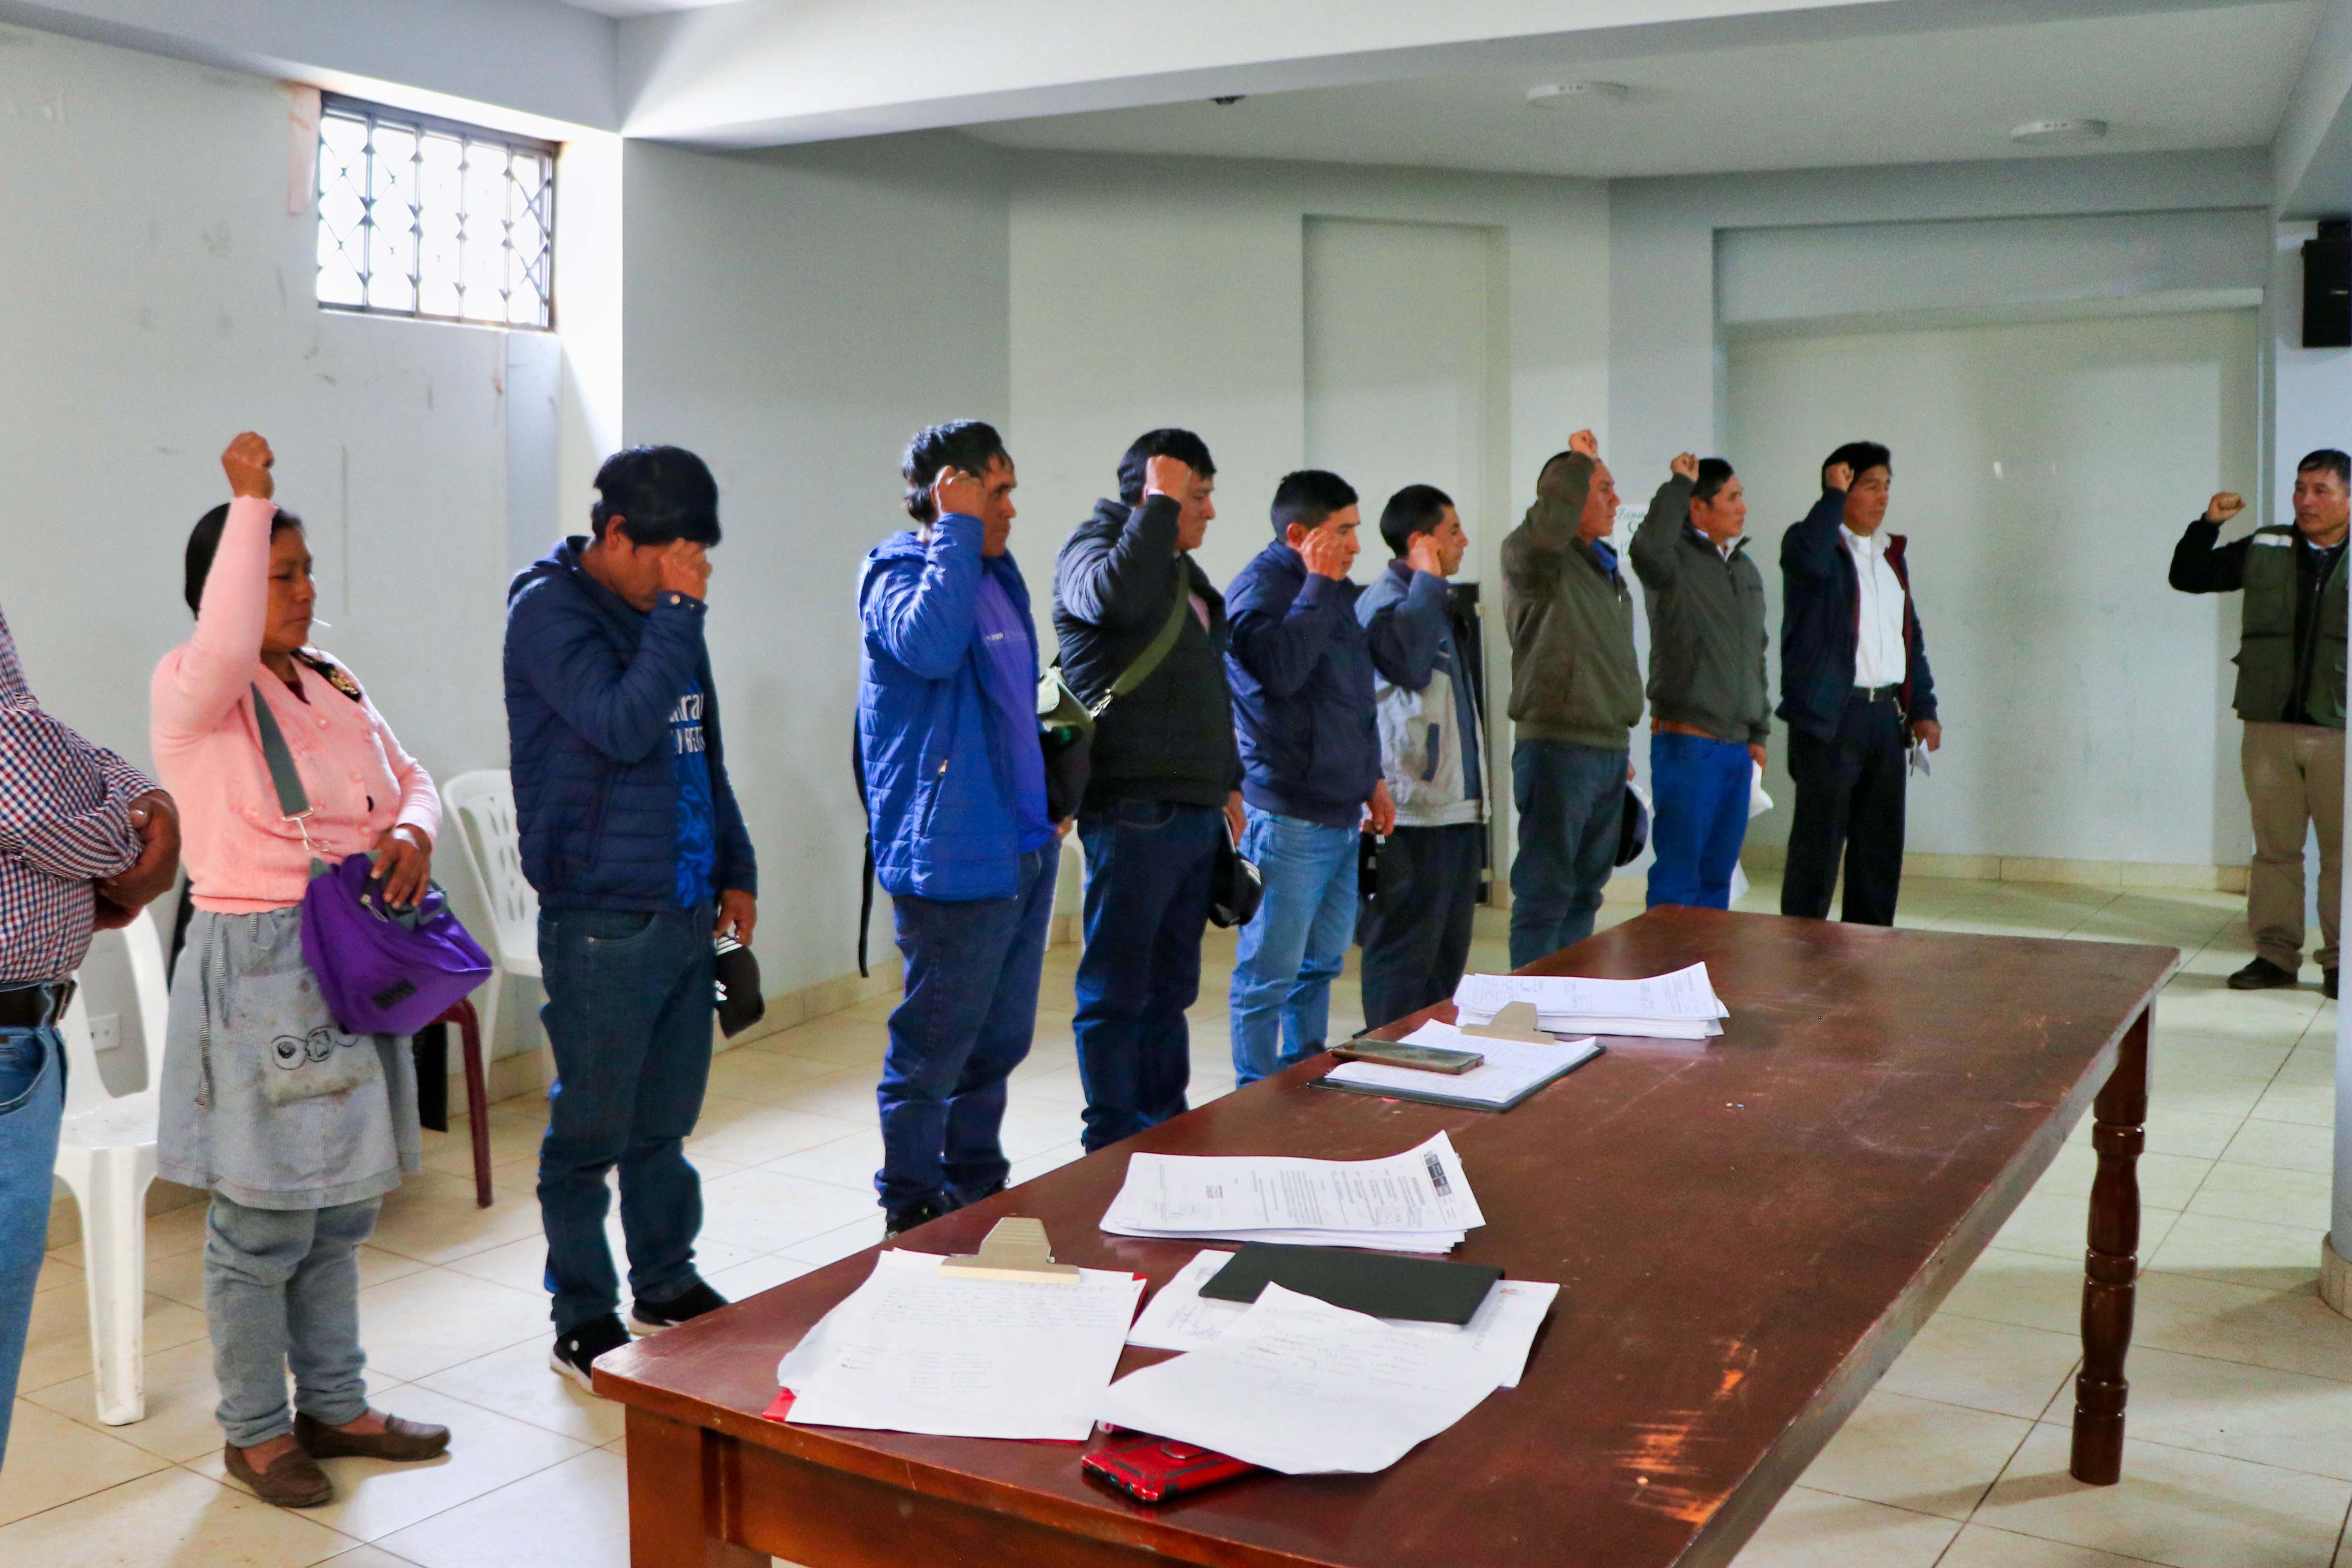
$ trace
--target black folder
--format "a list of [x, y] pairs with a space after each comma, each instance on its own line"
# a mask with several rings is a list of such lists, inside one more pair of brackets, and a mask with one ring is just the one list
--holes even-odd
[[1269, 1281], [1343, 1308], [1381, 1318], [1465, 1325], [1470, 1321], [1504, 1271], [1498, 1267], [1315, 1247], [1249, 1242], [1200, 1289], [1205, 1299], [1254, 1303]]

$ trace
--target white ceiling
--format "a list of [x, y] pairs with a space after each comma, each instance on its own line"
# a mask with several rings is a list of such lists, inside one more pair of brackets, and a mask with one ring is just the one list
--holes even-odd
[[610, 16], [624, 18], [696, 9], [733, 3], [735, 0], [562, 0], [564, 5]]
[[[1509, 69], [1252, 96], [1226, 108], [1200, 101], [1008, 121], [970, 127], [971, 134], [1018, 148], [1316, 160], [1603, 177], [2259, 145], [2272, 141], [2323, 7], [2319, 0], [2266, 3], [1590, 60], [1531, 48]], [[2063, 116], [2105, 118], [2113, 127], [2104, 142], [2037, 152], [2011, 142], [2010, 130], [2024, 121]], [[1623, 100], [1529, 108], [1524, 94], [1537, 84], [1591, 79], [1624, 83], [1633, 90]]]

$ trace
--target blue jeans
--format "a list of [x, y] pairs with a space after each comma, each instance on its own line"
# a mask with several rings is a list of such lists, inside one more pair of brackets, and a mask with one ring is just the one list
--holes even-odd
[[37, 1278], [42, 1266], [63, 1104], [61, 1038], [54, 1028], [31, 1029], [0, 1027], [0, 1459], [5, 1459], [12, 1405], [25, 1347]]
[[1250, 805], [1241, 853], [1260, 867], [1265, 892], [1259, 911], [1241, 930], [1229, 999], [1232, 1052], [1237, 1085], [1244, 1087], [1325, 1048], [1330, 983], [1341, 973], [1357, 919], [1359, 832], [1355, 827], [1332, 827], [1267, 812]]
[[1005, 899], [945, 901], [908, 896], [892, 900], [897, 940], [905, 960], [904, 998], [888, 1018], [889, 1040], [877, 1095], [885, 1161], [875, 1183], [886, 1213], [896, 1215], [927, 1201], [945, 1212], [976, 1200], [1006, 1181], [1010, 1169], [1000, 1142], [1008, 1074], [1027, 1056], [1033, 1039], [1044, 950], [1049, 934], [1059, 849], [1057, 840], [1021, 856], [1016, 894]]
[[1210, 904], [1210, 880], [1223, 827], [1220, 808], [1163, 801], [1122, 801], [1079, 819], [1078, 828], [1086, 855], [1085, 945], [1076, 971], [1075, 1033], [1079, 1070], [1087, 1099], [1083, 1145], [1090, 1152], [1185, 1111], [1190, 1068], [1187, 1010], [1198, 995], [1202, 937]]
[[1589, 938], [1612, 870], [1621, 834], [1629, 752], [1560, 741], [1519, 740], [1513, 750], [1514, 791], [1519, 817], [1518, 851], [1511, 870], [1510, 962], [1516, 970]]
[[636, 1300], [656, 1302], [672, 1300], [698, 1282], [692, 1250], [703, 1219], [699, 1178], [681, 1151], [699, 1115], [709, 1075], [715, 1001], [711, 908], [656, 912], [592, 910], [541, 911], [539, 936], [547, 1001], [541, 1015], [556, 1065], [549, 1128], [541, 1144], [538, 1189], [548, 1247], [546, 1279], [559, 1336], [618, 1310], [618, 1282], [603, 1226], [610, 1205], [605, 1178], [617, 1166], [630, 1285]]
[[1727, 909], [1731, 879], [1746, 833], [1753, 763], [1745, 743], [1661, 731], [1651, 738], [1651, 778], [1654, 808], [1651, 842], [1655, 857], [1648, 879], [1647, 904]]

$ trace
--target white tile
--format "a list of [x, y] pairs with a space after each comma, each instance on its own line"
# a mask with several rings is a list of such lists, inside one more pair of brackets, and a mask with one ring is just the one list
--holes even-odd
[[1938, 1564], [1938, 1568], [2143, 1568], [2147, 1560], [2126, 1557], [2088, 1548], [2027, 1536], [1978, 1523], [1966, 1525]]
[[2145, 1255], [2148, 1269], [2185, 1274], [2270, 1290], [2292, 1289], [2310, 1284], [2318, 1278], [2321, 1241], [2326, 1230], [2220, 1215], [2193, 1210], [2181, 1215], [2167, 1233], [2162, 1243]]
[[879, 1245], [884, 1239], [885, 1216], [877, 1207], [869, 1214], [851, 1223], [807, 1239], [783, 1250], [783, 1257], [816, 1267], [845, 1258], [866, 1247]]
[[19, 1398], [13, 1406], [7, 1463], [0, 1472], [0, 1524], [31, 1516], [163, 1468], [168, 1460], [56, 1412]]
[[[93, 1366], [88, 1334], [88, 1307], [86, 1298], [76, 1292], [52, 1291], [35, 1295], [16, 1392], [28, 1394], [90, 1373]], [[142, 1329], [146, 1351], [167, 1349], [204, 1339], [207, 1331], [204, 1312], [151, 1292], [145, 1298]]]
[[1932, 1568], [1959, 1529], [1954, 1521], [1864, 1500], [1827, 1494], [1800, 1486], [1788, 1492], [1734, 1561], [1735, 1568]]
[[705, 1272], [705, 1281], [731, 1302], [746, 1300], [800, 1277], [819, 1265], [778, 1255], [764, 1255], [714, 1272]]
[[782, 1251], [877, 1211], [874, 1194], [755, 1167], [704, 1183], [705, 1234], [762, 1253]]
[[[422, 1378], [416, 1385], [585, 1444], [601, 1445], [619, 1436], [625, 1424], [623, 1408], [577, 1385], [548, 1364], [552, 1341], [551, 1326], [548, 1332]], [[377, 1403], [397, 1405], [397, 1394]]]
[[1940, 1313], [1930, 1319], [1882, 1379], [1879, 1387], [1923, 1399], [2032, 1420], [2038, 1415], [2074, 1371], [2081, 1351], [2078, 1335]]
[[422, 1568], [509, 1568], [527, 1563], [563, 1564], [563, 1568], [627, 1568], [630, 1562], [625, 1461], [617, 1454], [596, 1449], [568, 1459], [395, 1532], [382, 1544]]
[[184, 1468], [169, 1468], [0, 1528], [0, 1563], [47, 1568], [305, 1568], [334, 1557], [357, 1544], [314, 1518], [315, 1510], [297, 1512], [259, 1502], [248, 1494]]
[[371, 1243], [375, 1247], [427, 1264], [446, 1263], [541, 1232], [539, 1204], [531, 1191], [494, 1185], [492, 1206], [477, 1207], [472, 1180], [428, 1170], [407, 1175], [401, 1186], [386, 1195]]
[[[2208, 1175], [2213, 1161], [2145, 1152], [2135, 1163], [2141, 1204], [2147, 1207], [2176, 1209], [2184, 1208]], [[2095, 1176], [2097, 1159], [2094, 1150], [2072, 1142], [2060, 1150], [2056, 1160], [2035, 1185], [2034, 1192], [2073, 1195], [2084, 1203], [2087, 1224], [2087, 1202]]]
[[1965, 1521], [2030, 1430], [2032, 1421], [1915, 1398], [1883, 1388], [1874, 1389], [1801, 1479], [1804, 1487]]
[[884, 1159], [879, 1126], [846, 1133], [842, 1137], [764, 1163], [761, 1168], [871, 1194], [875, 1192], [874, 1178]]
[[2352, 1482], [2352, 1387], [2339, 1381], [2139, 1345], [2128, 1358], [2127, 1432], [2144, 1442], [2194, 1449]]
[[2259, 1119], [2244, 1122], [2221, 1158], [2238, 1163], [2326, 1173], [2333, 1171], [2333, 1129], [2326, 1127]]
[[2165, 1272], [2145, 1274], [2137, 1292], [2134, 1343], [2293, 1371], [2352, 1384], [2352, 1325], [2320, 1300], [2314, 1287], [2279, 1292]]
[[225, 1436], [215, 1415], [220, 1396], [213, 1368], [213, 1348], [206, 1339], [150, 1353], [145, 1358], [145, 1415], [142, 1420], [119, 1426], [100, 1426], [94, 1406], [94, 1377], [89, 1374], [47, 1387], [27, 1396], [34, 1404], [173, 1462], [186, 1462], [221, 1446]]
[[[354, 1540], [374, 1541], [591, 1449], [590, 1446], [420, 1387], [403, 1389], [395, 1414], [451, 1428], [451, 1449], [436, 1459], [410, 1464], [356, 1458], [320, 1461], [337, 1490], [331, 1502], [305, 1511], [306, 1516]], [[194, 1468], [218, 1480], [224, 1473], [222, 1457], [215, 1453]]]
[[2331, 1184], [2328, 1173], [2252, 1165], [2220, 1160], [2188, 1205], [2189, 1212], [2305, 1228], [2315, 1236], [2325, 1234], [2330, 1222]]
[[2352, 1500], [2352, 1484], [2232, 1458], [2127, 1438], [2119, 1485], [2095, 1488], [2074, 1480], [2067, 1473], [2072, 1434], [2064, 1426], [2038, 1425], [2006, 1474], [1982, 1505], [1973, 1522], [2182, 1568], [2283, 1568], [2289, 1564], [2326, 1564]]
[[[2072, 1194], [2030, 1192], [1994, 1238], [1994, 1247], [2071, 1258], [2080, 1265], [2085, 1250], [2088, 1217], [2087, 1200]], [[2146, 1257], [2165, 1237], [2179, 1212], [2142, 1205], [2139, 1256]]]
[[371, 1366], [395, 1379], [414, 1381], [526, 1340], [553, 1337], [548, 1299], [543, 1293], [529, 1292], [438, 1268], [362, 1289], [360, 1293], [362, 1338]]
[[2078, 1331], [2084, 1280], [2080, 1245], [2073, 1256], [2053, 1256], [1996, 1247], [1987, 1248], [1947, 1297], [1938, 1313], [1975, 1318], [2063, 1333]]

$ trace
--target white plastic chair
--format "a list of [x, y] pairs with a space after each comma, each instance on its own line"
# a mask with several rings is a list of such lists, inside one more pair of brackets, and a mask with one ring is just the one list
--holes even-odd
[[89, 993], [80, 990], [60, 1021], [68, 1068], [67, 1095], [55, 1172], [73, 1194], [80, 1215], [97, 1417], [103, 1424], [123, 1426], [144, 1418], [143, 1328], [146, 1194], [157, 1173], [158, 1104], [167, 1026], [168, 993], [163, 943], [149, 914], [142, 910], [122, 931], [133, 982], [133, 999], [145, 1057], [145, 1087], [116, 1097], [104, 1085], [89, 1025]]
[[504, 977], [509, 974], [538, 980], [542, 976], [538, 950], [539, 898], [522, 872], [510, 773], [505, 770], [482, 770], [457, 775], [440, 786], [446, 821], [453, 818], [458, 825], [457, 839], [464, 847], [492, 920], [496, 968], [479, 993], [480, 1034], [487, 1049], [494, 1044]]

